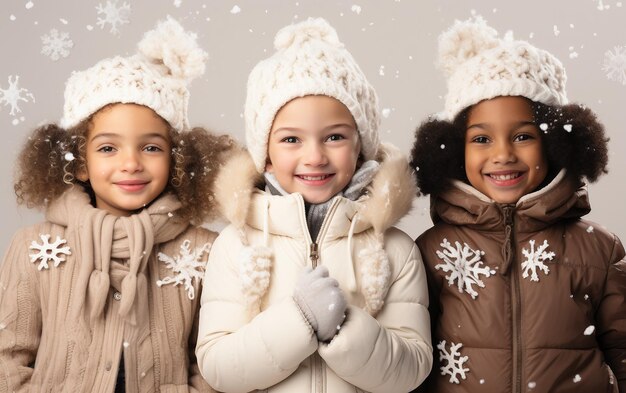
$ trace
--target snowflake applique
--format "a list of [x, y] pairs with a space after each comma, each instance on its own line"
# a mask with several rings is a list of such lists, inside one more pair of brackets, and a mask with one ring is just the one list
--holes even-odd
[[446, 341], [442, 340], [437, 346], [440, 355], [439, 360], [448, 362], [440, 367], [441, 375], [449, 375], [450, 377], [449, 382], [459, 384], [460, 382], [458, 375], [464, 380], [466, 379], [466, 372], [470, 372], [469, 368], [464, 368], [464, 363], [468, 361], [469, 357], [467, 356], [461, 356], [459, 350], [462, 346], [462, 343], [455, 344], [451, 342], [450, 350], [446, 350]]
[[546, 248], [549, 247], [547, 240], [544, 240], [543, 244], [535, 250], [534, 247], [535, 243], [534, 239], [529, 241], [530, 247], [530, 251], [523, 247], [522, 252], [526, 259], [521, 265], [523, 272], [522, 278], [527, 278], [529, 275], [529, 270], [532, 271], [530, 281], [540, 281], [537, 272], [537, 267], [547, 275], [549, 272], [548, 266], [544, 264], [545, 261], [552, 260], [555, 255], [555, 252], [545, 252]]
[[181, 245], [181, 250], [180, 255], [173, 258], [161, 252], [158, 255], [158, 259], [166, 263], [167, 267], [174, 272], [174, 276], [169, 276], [156, 282], [159, 287], [169, 284], [178, 285], [182, 283], [187, 291], [189, 299], [194, 299], [195, 295], [195, 290], [193, 286], [193, 280], [200, 281], [202, 278], [206, 261], [199, 261], [203, 254], [209, 252], [211, 246], [208, 242], [201, 247], [197, 247], [192, 252], [190, 249], [190, 240], [185, 240]]
[[463, 243], [463, 247], [457, 240], [454, 248], [448, 240], [444, 238], [440, 245], [444, 248], [440, 251], [436, 251], [437, 256], [446, 263], [435, 265], [435, 269], [451, 274], [445, 276], [450, 286], [456, 282], [460, 293], [467, 292], [475, 300], [478, 294], [473, 287], [474, 284], [481, 288], [486, 286], [480, 278], [481, 275], [489, 277], [495, 274], [495, 271], [484, 265], [480, 258], [485, 253], [480, 250], [473, 250], [467, 243]]
[[131, 7], [129, 3], [124, 2], [124, 3], [118, 6], [118, 0], [113, 0], [111, 1], [107, 0], [104, 6], [100, 3], [96, 8], [98, 15], [103, 15], [103, 17], [98, 17], [97, 23], [103, 30], [106, 24], [110, 24], [111, 26], [110, 33], [119, 34], [118, 25], [128, 24], [131, 11]]
[[54, 262], [54, 267], [58, 267], [61, 262], [65, 261], [65, 255], [71, 255], [70, 249], [68, 246], [60, 247], [62, 244], [66, 244], [66, 240], [57, 236], [55, 241], [53, 243], [49, 243], [51, 235], [47, 234], [40, 234], [40, 237], [43, 243], [40, 244], [35, 241], [32, 241], [29, 249], [39, 251], [30, 255], [30, 262], [34, 262], [40, 260], [38, 267], [38, 270], [47, 269], [49, 268], [48, 262], [50, 261]]
[[19, 80], [19, 76], [8, 75], [8, 79], [9, 87], [6, 89], [2, 89], [0, 86], [0, 104], [4, 104], [4, 106], [11, 106], [10, 115], [15, 116], [16, 114], [22, 112], [18, 105], [19, 101], [30, 102], [29, 99], [35, 102], [34, 96], [26, 89], [18, 86]]
[[605, 52], [603, 65], [602, 68], [606, 73], [607, 79], [619, 82], [626, 86], [626, 46], [617, 46], [614, 48], [614, 52], [610, 51]]
[[53, 28], [48, 34], [41, 36], [42, 44], [42, 48], [41, 53], [47, 56], [52, 60], [55, 61], [62, 57], [65, 58], [69, 56], [70, 50], [74, 44], [70, 38], [69, 33], [61, 32]]

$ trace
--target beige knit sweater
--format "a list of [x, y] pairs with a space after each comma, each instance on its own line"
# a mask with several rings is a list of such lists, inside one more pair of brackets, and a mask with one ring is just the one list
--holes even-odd
[[181, 204], [172, 196], [163, 196], [142, 212], [130, 217], [117, 217], [92, 207], [86, 194], [76, 186], [48, 207], [45, 222], [19, 231], [14, 237], [0, 268], [0, 392], [113, 392], [120, 359], [124, 355], [127, 392], [208, 392], [212, 391], [199, 374], [194, 354], [201, 283], [195, 276], [203, 270], [215, 233], [176, 222], [173, 218]]

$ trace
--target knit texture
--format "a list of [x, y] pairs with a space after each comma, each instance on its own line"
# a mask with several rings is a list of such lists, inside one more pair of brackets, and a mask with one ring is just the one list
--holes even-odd
[[440, 118], [451, 121], [464, 109], [481, 101], [499, 96], [522, 96], [534, 101], [550, 105], [563, 105], [568, 103], [565, 90], [566, 74], [560, 61], [550, 53], [536, 47], [525, 41], [514, 40], [511, 31], [499, 39], [497, 31], [486, 24], [485, 20], [479, 16], [465, 21], [456, 21], [453, 26], [439, 37], [439, 65], [444, 71], [448, 79], [448, 89], [443, 113], [438, 114]]
[[352, 56], [340, 41], [335, 30], [323, 18], [309, 19], [303, 22], [285, 27], [276, 34], [274, 42], [276, 53], [256, 65], [249, 75], [245, 108], [246, 138], [247, 146], [259, 174], [264, 172], [266, 162], [269, 133], [276, 114], [282, 106], [295, 98], [310, 95], [323, 95], [335, 98], [346, 106], [354, 118], [361, 139], [362, 153], [366, 160], [375, 158], [379, 144], [378, 128], [380, 123], [378, 99], [374, 89]]
[[102, 60], [87, 70], [73, 73], [66, 83], [64, 113], [60, 125], [64, 128], [71, 128], [87, 118], [104, 106], [113, 103], [131, 103], [143, 105], [152, 109], [178, 131], [189, 128], [188, 107], [189, 96], [188, 85], [190, 81], [204, 73], [207, 54], [196, 44], [196, 35], [185, 31], [177, 21], [169, 17], [164, 21], [160, 22], [155, 29], [146, 33], [138, 46], [138, 53], [130, 57], [115, 57]]
[[[192, 249], [214, 241], [216, 234], [203, 229], [175, 223], [166, 213], [177, 210], [180, 204], [174, 197], [166, 195], [156, 200], [139, 214], [128, 217], [113, 216], [91, 206], [87, 194], [75, 187], [49, 205], [46, 223], [20, 230], [15, 236], [0, 267], [0, 323], [0, 392], [24, 391], [49, 392], [113, 392], [122, 352], [126, 368], [125, 376], [127, 391], [139, 392], [176, 391], [213, 392], [199, 374], [193, 353], [195, 343], [199, 297], [191, 300], [183, 285], [158, 285], [158, 281], [172, 275], [173, 270], [156, 257], [159, 252], [175, 258], [180, 256], [182, 245], [189, 241]], [[30, 262], [28, 245], [39, 238], [41, 233], [66, 239], [71, 252], [59, 266], [38, 270], [36, 261]], [[201, 292], [201, 283], [193, 280], [194, 291]], [[201, 260], [206, 261], [209, 256], [205, 252]]]

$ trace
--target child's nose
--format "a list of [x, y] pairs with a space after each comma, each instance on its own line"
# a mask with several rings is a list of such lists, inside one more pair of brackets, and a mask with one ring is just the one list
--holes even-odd
[[493, 155], [492, 160], [497, 163], [504, 163], [515, 162], [516, 158], [513, 147], [510, 143], [506, 142], [496, 143], [494, 148], [495, 150]]
[[122, 164], [122, 169], [127, 172], [136, 172], [142, 170], [142, 166], [140, 158], [138, 152], [133, 151], [124, 153], [124, 160]]
[[327, 164], [328, 162], [326, 154], [322, 145], [315, 143], [316, 144], [311, 144], [306, 148], [305, 164], [309, 166], [322, 166]]

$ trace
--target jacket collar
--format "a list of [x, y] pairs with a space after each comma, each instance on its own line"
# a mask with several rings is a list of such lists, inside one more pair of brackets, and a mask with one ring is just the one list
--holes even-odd
[[[543, 229], [561, 219], [582, 217], [590, 211], [586, 185], [568, 175], [563, 168], [548, 185], [532, 193], [525, 195], [515, 205], [508, 205], [514, 207], [516, 227], [520, 232], [531, 232]], [[499, 204], [469, 185], [460, 181], [454, 181], [452, 188], [431, 199], [431, 215], [434, 222], [442, 221], [454, 225], [462, 225], [484, 230], [500, 230], [504, 225], [503, 207], [507, 205]]]

